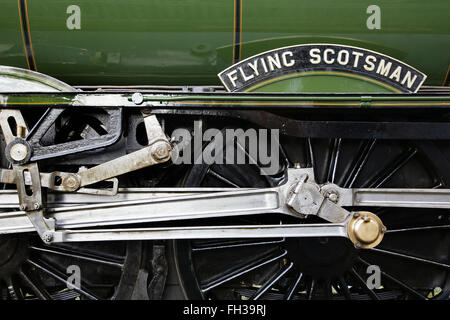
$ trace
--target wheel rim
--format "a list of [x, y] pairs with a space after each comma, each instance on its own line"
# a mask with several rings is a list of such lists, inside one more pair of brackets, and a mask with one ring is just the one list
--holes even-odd
[[[450, 295], [449, 265], [449, 246], [450, 242], [448, 210], [369, 208], [381, 217], [389, 230], [380, 246], [370, 250], [356, 250], [347, 239], [334, 238], [242, 240], [174, 241], [174, 254], [180, 282], [188, 299], [341, 299], [448, 299]], [[316, 180], [320, 183], [328, 181], [347, 187], [391, 187], [430, 188], [448, 186], [450, 172], [440, 172], [439, 151], [432, 143], [420, 143], [414, 144], [398, 141], [344, 141], [340, 139], [322, 140], [305, 139], [302, 144], [303, 156], [302, 167], [314, 167]], [[249, 168], [199, 165], [193, 168], [185, 179], [185, 186], [258, 187], [277, 185], [282, 180], [278, 174], [272, 181], [265, 179], [249, 182]], [[366, 268], [371, 265], [379, 266], [381, 274], [381, 288], [372, 288], [366, 284], [369, 275]], [[249, 223], [253, 218], [246, 218]]]
[[[0, 238], [0, 251], [2, 255], [0, 262], [0, 294], [2, 299], [26, 300], [43, 299], [65, 300], [74, 299], [87, 299], [91, 300], [104, 299], [130, 299], [136, 282], [140, 263], [141, 251], [141, 242], [97, 243], [85, 243], [61, 244], [48, 246], [43, 244], [39, 237], [25, 235], [13, 237], [9, 235]], [[73, 273], [74, 268], [78, 268], [80, 279], [80, 287], [71, 287], [67, 283], [77, 285], [70, 277]]]

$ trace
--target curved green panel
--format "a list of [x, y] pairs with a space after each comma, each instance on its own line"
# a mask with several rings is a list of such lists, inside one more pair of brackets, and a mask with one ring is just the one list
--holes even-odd
[[358, 78], [353, 75], [347, 75], [334, 72], [333, 74], [327, 73], [314, 72], [310, 74], [290, 74], [285, 77], [281, 77], [265, 81], [244, 91], [249, 92], [291, 92], [314, 93], [343, 93], [347, 92], [370, 93], [382, 93], [399, 92], [395, 88], [390, 87], [383, 83], [374, 81], [368, 78], [364, 80], [362, 77]]

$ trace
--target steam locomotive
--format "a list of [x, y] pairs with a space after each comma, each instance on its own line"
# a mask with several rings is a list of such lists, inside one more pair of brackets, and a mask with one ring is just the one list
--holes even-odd
[[186, 0], [155, 1], [19, 0], [0, 3], [0, 299], [86, 299], [351, 300], [450, 299], [450, 58], [449, 1], [416, 1], [249, 1]]

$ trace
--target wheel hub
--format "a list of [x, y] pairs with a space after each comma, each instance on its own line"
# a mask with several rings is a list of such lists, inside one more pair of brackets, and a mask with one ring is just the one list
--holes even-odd
[[349, 237], [354, 244], [356, 248], [360, 248], [365, 249], [372, 248], [376, 246], [382, 241], [386, 228], [383, 224], [379, 217], [374, 214], [370, 212], [355, 212], [348, 226], [348, 233]]

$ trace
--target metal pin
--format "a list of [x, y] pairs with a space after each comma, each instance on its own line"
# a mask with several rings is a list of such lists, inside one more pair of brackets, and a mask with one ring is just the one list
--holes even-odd
[[25, 137], [25, 131], [26, 129], [22, 126], [17, 126], [17, 137], [23, 137], [21, 138]]

